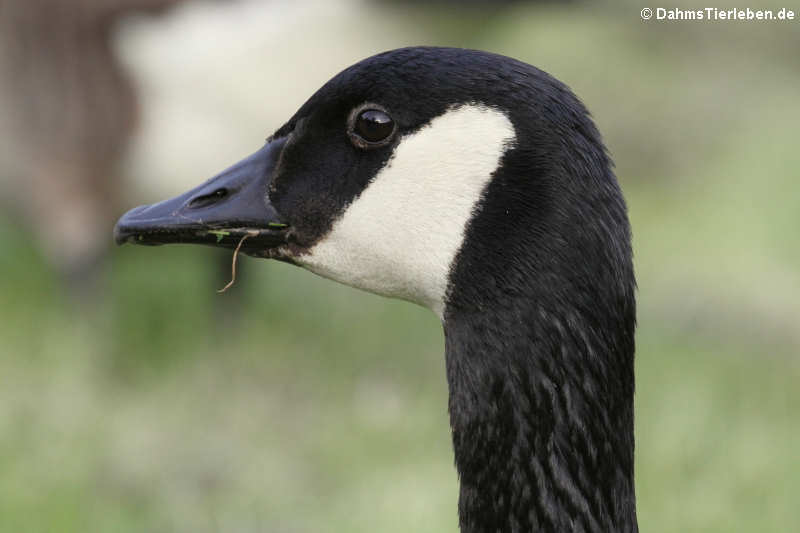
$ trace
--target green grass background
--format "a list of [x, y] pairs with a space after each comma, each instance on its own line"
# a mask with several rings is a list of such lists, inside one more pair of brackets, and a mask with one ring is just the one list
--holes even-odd
[[[84, 531], [456, 532], [457, 485], [447, 421], [442, 332], [436, 318], [424, 309], [342, 287], [289, 266], [244, 258], [244, 281], [223, 296], [214, 292], [228, 280], [218, 267], [219, 251], [186, 247], [115, 249], [96, 305], [75, 304], [32, 243], [30, 232], [3, 214], [0, 231], [0, 532]], [[636, 417], [636, 477], [640, 528], [649, 532], [800, 531], [800, 241], [800, 153], [797, 148], [800, 25], [641, 23], [638, 5], [542, 7], [523, 4], [489, 18], [468, 12], [408, 10], [402, 23], [424, 24], [437, 43], [475, 47], [509, 54], [542, 67], [569, 84], [592, 111], [612, 153], [631, 209], [639, 286]], [[199, 169], [198, 181], [217, 170]]]

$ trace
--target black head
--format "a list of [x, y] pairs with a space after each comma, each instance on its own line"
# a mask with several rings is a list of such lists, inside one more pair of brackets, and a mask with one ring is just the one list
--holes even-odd
[[[232, 247], [248, 234], [243, 250], [251, 255], [292, 261], [321, 274], [371, 291], [416, 301], [442, 313], [446, 299], [451, 307], [482, 307], [487, 299], [512, 290], [520, 283], [533, 283], [525, 269], [537, 273], [536, 281], [566, 291], [579, 287], [598, 270], [619, 284], [629, 268], [628, 230], [624, 205], [599, 136], [583, 106], [565, 86], [537, 68], [506, 57], [473, 50], [419, 47], [395, 50], [368, 58], [346, 69], [320, 88], [255, 154], [196, 189], [167, 202], [133, 209], [115, 227], [116, 241], [151, 244], [190, 242]], [[521, 263], [520, 268], [498, 269], [496, 265]]]

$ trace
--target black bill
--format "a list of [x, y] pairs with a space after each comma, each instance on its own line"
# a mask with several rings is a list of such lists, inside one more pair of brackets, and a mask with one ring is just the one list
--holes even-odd
[[278, 139], [267, 144], [255, 153], [196, 188], [174, 198], [155, 204], [136, 207], [121, 217], [114, 229], [114, 237], [117, 244], [132, 243], [150, 245], [177, 243], [205, 244], [223, 247], [234, 248], [247, 236], [241, 250], [246, 253], [256, 253], [277, 247], [285, 243], [289, 229], [269, 202], [268, 188], [285, 139]]

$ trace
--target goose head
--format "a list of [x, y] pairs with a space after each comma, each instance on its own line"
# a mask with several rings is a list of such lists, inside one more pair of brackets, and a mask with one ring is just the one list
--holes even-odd
[[253, 256], [290, 262], [323, 276], [376, 294], [408, 300], [430, 308], [444, 323], [453, 443], [461, 482], [459, 509], [461, 531], [635, 531], [636, 525], [633, 484], [633, 335], [635, 319], [634, 282], [626, 208], [600, 136], [582, 104], [565, 85], [530, 65], [491, 53], [449, 48], [405, 48], [370, 57], [346, 69], [320, 88], [258, 151], [198, 187], [171, 200], [130, 210], [115, 226], [115, 241], [143, 244], [194, 243], [233, 248]]

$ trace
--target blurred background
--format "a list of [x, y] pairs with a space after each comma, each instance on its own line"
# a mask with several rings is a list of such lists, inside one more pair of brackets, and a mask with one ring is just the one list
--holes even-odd
[[[197, 247], [111, 248], [114, 219], [132, 206], [165, 198], [201, 182], [255, 149], [322, 83], [353, 62], [386, 49], [417, 44], [461, 46], [503, 53], [533, 64], [565, 81], [590, 108], [616, 162], [633, 224], [639, 292], [636, 417], [636, 475], [640, 527], [646, 532], [800, 531], [800, 240], [800, 152], [797, 146], [800, 22], [642, 22], [642, 2], [455, 2], [235, 0], [0, 0], [0, 531], [457, 532], [457, 482], [450, 444], [441, 326], [429, 310], [359, 292], [285, 265], [242, 257], [239, 283], [223, 296], [215, 292], [230, 279], [230, 253]], [[777, 9], [787, 6], [754, 0], [747, 7]], [[678, 0], [666, 7], [693, 7]]]

